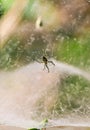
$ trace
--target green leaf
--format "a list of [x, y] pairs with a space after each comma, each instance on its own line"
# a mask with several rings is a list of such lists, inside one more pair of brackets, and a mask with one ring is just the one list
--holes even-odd
[[27, 130], [39, 130], [41, 129], [34, 128], [30, 128]]

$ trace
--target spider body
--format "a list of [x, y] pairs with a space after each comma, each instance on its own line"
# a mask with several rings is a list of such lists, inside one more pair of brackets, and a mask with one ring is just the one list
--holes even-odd
[[47, 69], [49, 73], [49, 68], [47, 64], [49, 63], [53, 63], [51, 64], [56, 65], [51, 61], [49, 61], [44, 55], [43, 57], [44, 67], [43, 71], [44, 70], [46, 66]]
[[46, 65], [48, 61], [46, 57], [44, 55], [43, 57], [43, 61]]

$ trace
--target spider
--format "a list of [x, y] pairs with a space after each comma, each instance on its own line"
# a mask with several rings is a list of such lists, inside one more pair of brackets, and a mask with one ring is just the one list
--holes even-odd
[[49, 70], [48, 63], [50, 63], [54, 65], [54, 66], [56, 65], [52, 62], [54, 61], [49, 61], [44, 55], [42, 59], [44, 64], [44, 69], [42, 70], [44, 70], [46, 66], [47, 69], [49, 73], [50, 71]]

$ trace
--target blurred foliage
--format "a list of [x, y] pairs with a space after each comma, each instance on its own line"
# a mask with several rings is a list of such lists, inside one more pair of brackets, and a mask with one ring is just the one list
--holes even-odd
[[89, 109], [90, 103], [90, 90], [89, 85], [90, 87], [90, 82], [78, 76], [70, 76], [68, 77], [64, 80], [62, 81], [62, 85], [60, 85], [58, 93], [59, 97], [57, 103], [56, 107], [55, 105], [55, 109], [59, 115], [59, 113], [63, 114], [66, 114], [74, 112], [76, 114], [82, 114], [82, 115], [86, 114], [86, 115], [90, 114], [90, 107]]
[[0, 18], [4, 13], [4, 7], [2, 3], [2, 0], [0, 0]]
[[[4, 69], [5, 68], [9, 69], [11, 68], [18, 67], [18, 66], [26, 64], [34, 60], [39, 59], [46, 53], [44, 53], [46, 48], [47, 48], [47, 44], [42, 41], [44, 40], [37, 37], [32, 43], [29, 41], [25, 43], [24, 43], [18, 39], [12, 39], [8, 41], [4, 48], [0, 50], [0, 68]], [[90, 38], [88, 37], [84, 38], [70, 38], [68, 39], [63, 37], [64, 40], [62, 42], [61, 40], [56, 43], [55, 42], [55, 47], [53, 53], [54, 57], [56, 57], [56, 59], [69, 64], [89, 70], [90, 68], [90, 57], [89, 59], [90, 46], [89, 41], [90, 43]], [[18, 65], [17, 63], [18, 60]]]
[[35, 0], [28, 0], [28, 3], [25, 9], [24, 10], [23, 17], [23, 21], [24, 19], [27, 20], [31, 20], [35, 19], [36, 15], [35, 16], [35, 11], [33, 9], [33, 5], [34, 7]]
[[11, 68], [11, 69], [15, 67], [18, 67], [18, 61], [19, 63], [20, 65], [20, 62], [22, 58], [21, 58], [23, 54], [22, 54], [24, 50], [23, 51], [23, 46], [21, 45], [19, 41], [13, 40], [14, 41], [10, 40], [9, 41], [6, 45], [5, 47], [0, 50], [0, 68], [2, 69], [6, 69], [6, 70]]
[[4, 10], [4, 12], [7, 12], [10, 8], [12, 5], [14, 1], [12, 0], [0, 0]]
[[41, 39], [37, 39], [37, 38], [31, 43], [29, 42], [31, 41], [29, 41], [25, 43], [16, 38], [10, 38], [12, 39], [8, 40], [7, 44], [1, 49], [0, 50], [0, 69], [11, 70], [9, 69], [14, 69], [21, 66], [29, 63], [33, 61], [36, 61], [41, 58], [44, 53], [44, 48], [46, 47], [46, 43], [43, 43], [42, 45], [42, 41]]
[[[48, 93], [46, 90], [48, 97], [44, 95], [40, 98], [37, 102], [36, 108], [38, 108], [36, 112], [35, 110], [35, 114], [41, 119], [42, 119], [42, 112], [43, 113], [43, 119], [44, 118], [56, 119], [58, 118], [70, 116], [68, 117], [76, 116], [77, 118], [77, 115], [81, 117], [85, 117], [90, 116], [90, 81], [88, 81], [80, 76], [71, 75], [63, 79], [62, 80], [60, 86], [58, 83], [56, 89], [50, 89], [50, 90]], [[48, 107], [44, 105], [47, 101], [48, 103], [48, 98], [52, 97], [53, 99], [48, 105]], [[43, 112], [45, 111], [45, 113], [44, 114]], [[47, 100], [45, 100], [46, 98]]]
[[[77, 36], [75, 37], [70, 30], [70, 27], [67, 32], [58, 30], [59, 31], [55, 32], [55, 41], [53, 40], [55, 47], [53, 51], [53, 54], [56, 59], [62, 62], [68, 63], [81, 68], [89, 70], [90, 68], [90, 59], [89, 55], [90, 51], [90, 32], [86, 33], [88, 32], [86, 31], [83, 36]], [[90, 96], [90, 83], [84, 79], [78, 76], [69, 76], [69, 77], [65, 79], [62, 81], [62, 85], [57, 89], [59, 89], [58, 92], [59, 97], [56, 104], [52, 110], [55, 113], [59, 114], [63, 114], [71, 112], [75, 112], [81, 114], [88, 114], [90, 111], [89, 106], [90, 108], [90, 100], [89, 102]], [[13, 38], [10, 38], [4, 48], [0, 49], [0, 69], [10, 70], [21, 66], [29, 63], [36, 60], [42, 56], [47, 48], [48, 42], [47, 44], [47, 40], [41, 38], [40, 35], [36, 34], [35, 35], [34, 40], [31, 44], [31, 41], [27, 39], [26, 40], [25, 42], [17, 38], [11, 37]], [[34, 0], [29, 0], [28, 3], [27, 7], [25, 8], [23, 16], [23, 20], [32, 20], [36, 18], [36, 11], [34, 10], [37, 6], [35, 4], [36, 1]], [[0, 16], [1, 16], [6, 12], [7, 12], [13, 3], [13, 0], [0, 0]], [[43, 2], [45, 0], [40, 0], [40, 2]], [[55, 0], [53, 1], [57, 3], [57, 0]], [[57, 41], [57, 37], [61, 37], [58, 39]]]
[[71, 38], [66, 37], [68, 38], [61, 37], [63, 38], [63, 41], [60, 41], [60, 43], [58, 43], [55, 51], [55, 56], [56, 54], [57, 60], [59, 60], [65, 62], [69, 64], [71, 64], [75, 66], [88, 69], [90, 65], [90, 60], [89, 56], [90, 48], [90, 43], [89, 45], [90, 41], [90, 38], [89, 37], [85, 37], [84, 35], [84, 38], [79, 38], [81, 37], [77, 38], [78, 37], [73, 38], [75, 37]]

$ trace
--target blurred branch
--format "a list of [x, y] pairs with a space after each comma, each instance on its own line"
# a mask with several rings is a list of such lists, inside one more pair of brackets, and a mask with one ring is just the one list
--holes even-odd
[[14, 4], [12, 6], [9, 10], [2, 18], [0, 22], [0, 47], [3, 47], [6, 42], [13, 33], [14, 31], [17, 27], [22, 17], [22, 14], [25, 7], [28, 1], [29, 0], [15, 0]]

